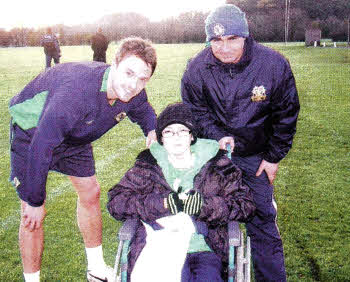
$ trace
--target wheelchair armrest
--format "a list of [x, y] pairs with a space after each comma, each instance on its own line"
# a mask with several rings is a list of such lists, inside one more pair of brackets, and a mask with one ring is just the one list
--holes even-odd
[[119, 230], [118, 236], [120, 241], [129, 240], [131, 240], [135, 234], [138, 223], [138, 219], [127, 219]]
[[241, 237], [240, 239], [241, 233], [239, 226], [239, 223], [236, 221], [230, 221], [228, 224], [229, 246], [238, 246], [240, 245]]

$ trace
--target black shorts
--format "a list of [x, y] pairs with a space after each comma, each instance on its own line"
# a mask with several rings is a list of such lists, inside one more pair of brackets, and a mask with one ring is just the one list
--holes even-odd
[[[90, 143], [79, 146], [74, 146], [63, 144], [54, 149], [51, 164], [50, 162], [49, 170], [56, 171], [66, 175], [80, 177], [89, 177], [95, 175], [95, 162], [93, 156], [92, 146]], [[26, 185], [25, 180], [25, 176], [27, 165], [27, 155], [30, 141], [24, 131], [15, 126], [11, 128], [11, 167], [10, 182], [16, 187], [21, 199], [25, 199], [27, 198], [25, 194], [31, 191]]]

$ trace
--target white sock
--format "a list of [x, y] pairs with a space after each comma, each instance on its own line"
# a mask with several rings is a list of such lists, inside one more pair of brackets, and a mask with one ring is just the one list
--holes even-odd
[[23, 273], [24, 277], [26, 282], [39, 282], [40, 280], [40, 270], [34, 273]]
[[100, 245], [100, 246], [92, 248], [85, 248], [86, 250], [87, 259], [88, 263], [88, 270], [89, 270], [94, 273], [99, 274], [104, 274], [105, 272], [106, 266], [104, 261], [103, 254], [102, 245]]

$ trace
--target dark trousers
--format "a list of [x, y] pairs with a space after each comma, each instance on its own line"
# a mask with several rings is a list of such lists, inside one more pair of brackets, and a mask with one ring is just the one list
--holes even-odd
[[59, 55], [55, 54], [56, 55], [49, 54], [45, 54], [46, 56], [46, 68], [50, 68], [51, 66], [51, 62], [53, 58], [55, 64], [58, 64], [60, 60], [60, 59]]
[[222, 282], [221, 274], [222, 264], [221, 259], [213, 252], [200, 252], [196, 253], [187, 254], [185, 263], [183, 267], [181, 281], [184, 282]]
[[104, 51], [100, 51], [98, 52], [94, 52], [93, 57], [93, 61], [102, 62], [106, 63], [106, 52]]
[[239, 166], [242, 171], [243, 177], [243, 183], [252, 189], [257, 211], [256, 215], [251, 222], [246, 224], [247, 233], [251, 239], [252, 256], [256, 281], [286, 281], [286, 275], [284, 261], [283, 247], [276, 221], [277, 213], [277, 207], [275, 204], [273, 193], [273, 186], [269, 184], [269, 181], [265, 172], [258, 177], [254, 176], [262, 160], [261, 156], [239, 157], [232, 155], [232, 159], [235, 164]]

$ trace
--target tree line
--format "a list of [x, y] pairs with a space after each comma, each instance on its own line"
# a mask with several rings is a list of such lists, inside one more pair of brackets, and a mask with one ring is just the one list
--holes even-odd
[[[286, 40], [293, 41], [305, 41], [305, 30], [311, 28], [320, 28], [322, 32], [322, 38], [330, 38], [336, 41], [348, 41], [348, 36], [350, 9], [350, 0], [228, 0], [225, 2], [235, 4], [246, 12], [249, 25], [250, 32], [255, 39], [261, 42], [278, 42]], [[117, 41], [128, 36], [138, 36], [149, 39], [155, 43], [174, 43], [205, 42], [204, 22], [208, 13], [194, 11], [183, 13], [176, 17], [171, 17], [158, 22], [152, 22], [145, 16], [135, 13], [117, 13], [104, 16], [94, 23], [74, 26], [56, 25], [51, 27], [59, 36], [60, 45], [83, 45], [90, 44], [91, 37], [100, 26], [110, 41]], [[0, 46], [39, 46], [41, 37], [45, 34], [46, 28], [37, 29], [25, 28], [15, 28], [9, 31], [0, 28]], [[285, 32], [286, 20], [288, 20], [288, 33], [287, 38]], [[288, 4], [288, 10], [285, 9]]]
[[[250, 26], [250, 30], [254, 37], [259, 41], [283, 41], [285, 34], [285, 29], [286, 17], [288, 20], [288, 34], [287, 39], [290, 41], [305, 41], [305, 30], [319, 28], [322, 34], [322, 38], [329, 38], [335, 41], [348, 41], [348, 35], [350, 12], [350, 0], [255, 0], [228, 0], [225, 2], [234, 4], [240, 7], [246, 13]], [[288, 14], [286, 14], [286, 5], [288, 8]]]

